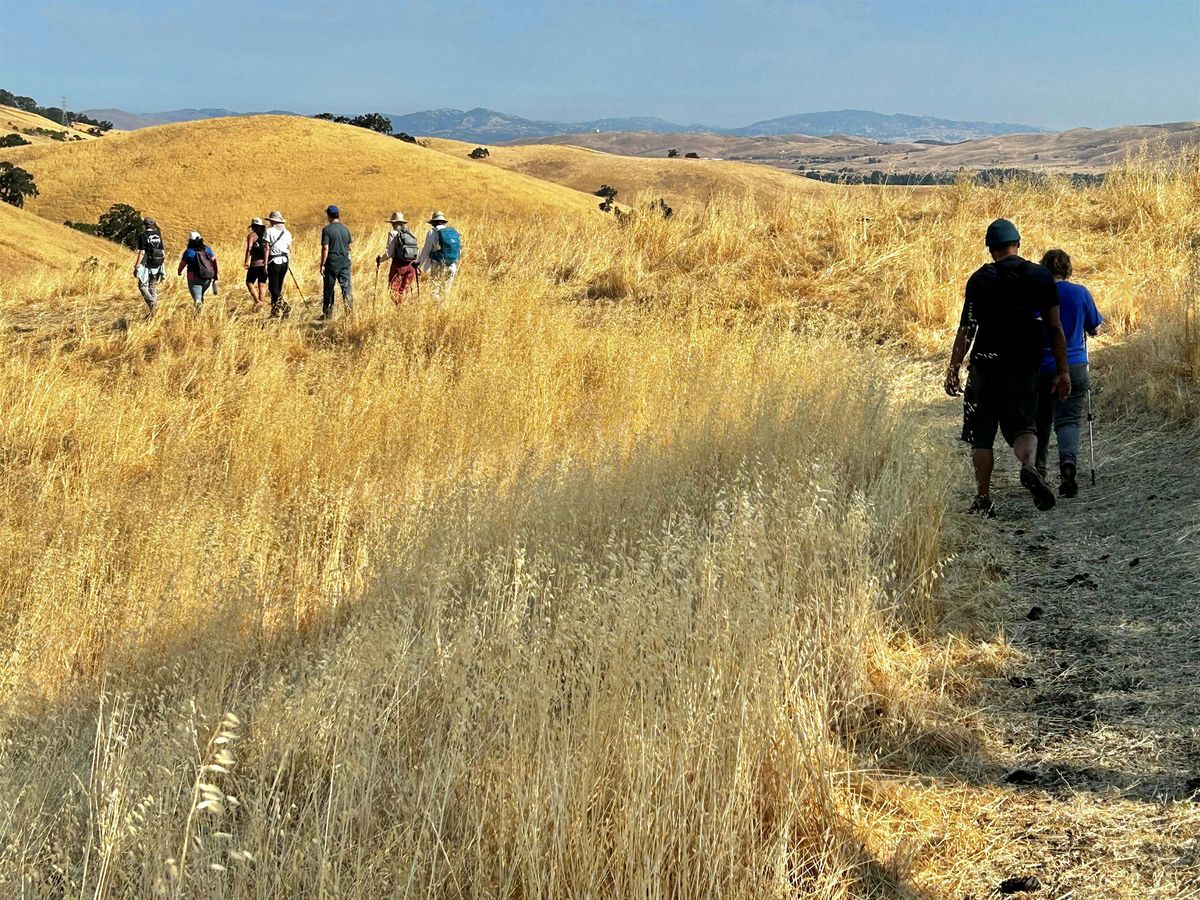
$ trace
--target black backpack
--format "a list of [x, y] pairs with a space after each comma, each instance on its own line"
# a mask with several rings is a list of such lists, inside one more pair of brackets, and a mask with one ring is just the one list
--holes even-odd
[[395, 254], [395, 258], [399, 261], [405, 264], [410, 264], [416, 261], [419, 255], [418, 244], [416, 236], [406, 228], [399, 232], [398, 236], [399, 244], [396, 248]]
[[204, 248], [194, 251], [196, 259], [196, 273], [199, 279], [203, 281], [213, 280], [215, 277], [215, 269], [211, 252], [206, 246]]
[[144, 249], [143, 264], [150, 269], [161, 267], [165, 260], [165, 248], [160, 231], [156, 228], [146, 230], [143, 236], [143, 243]]

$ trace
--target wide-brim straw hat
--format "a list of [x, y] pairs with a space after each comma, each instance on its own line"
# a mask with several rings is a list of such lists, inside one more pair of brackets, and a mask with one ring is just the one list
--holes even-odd
[[285, 223], [286, 221], [281, 212], [277, 211], [273, 211], [268, 215], [267, 220], [274, 223]]
[[448, 220], [444, 213], [440, 211], [435, 211], [429, 220], [429, 224], [435, 224], [439, 222], [447, 222]]
[[390, 224], [401, 223], [406, 224], [407, 222], [402, 212], [396, 211], [391, 213], [391, 214], [388, 220]]
[[256, 217], [251, 219], [250, 226], [260, 226], [264, 224], [263, 219]]

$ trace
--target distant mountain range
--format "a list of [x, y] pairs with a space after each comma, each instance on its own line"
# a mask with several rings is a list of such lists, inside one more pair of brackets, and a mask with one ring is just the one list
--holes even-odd
[[[668, 134], [705, 133], [744, 137], [802, 134], [812, 136], [847, 135], [887, 142], [934, 140], [949, 143], [1015, 133], [1042, 133], [1046, 130], [1023, 124], [949, 120], [932, 117], [888, 114], [858, 110], [848, 110], [800, 114], [771, 119], [736, 128], [698, 124], [684, 125], [653, 117], [608, 118], [582, 122], [564, 122], [529, 119], [483, 108], [467, 110], [439, 109], [401, 115], [388, 114], [395, 131], [424, 136], [493, 143], [541, 137], [592, 132], [644, 132]], [[89, 116], [113, 122], [118, 129], [129, 130], [173, 122], [251, 114], [221, 109], [186, 109], [137, 114], [118, 109], [85, 110]], [[298, 115], [284, 110], [269, 110], [271, 114]]]

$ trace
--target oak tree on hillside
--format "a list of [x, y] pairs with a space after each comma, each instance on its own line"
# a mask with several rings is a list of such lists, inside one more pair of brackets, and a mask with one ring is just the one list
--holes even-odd
[[355, 126], [365, 128], [386, 135], [391, 135], [392, 131], [392, 123], [387, 117], [379, 113], [375, 112], [357, 116], [350, 120], [350, 124]]
[[35, 197], [40, 194], [32, 175], [27, 171], [4, 160], [0, 165], [0, 200], [18, 207], [23, 207], [25, 198], [30, 196]]
[[100, 216], [95, 234], [133, 249], [137, 247], [138, 238], [143, 229], [142, 214], [135, 208], [127, 204], [114, 204], [107, 212]]

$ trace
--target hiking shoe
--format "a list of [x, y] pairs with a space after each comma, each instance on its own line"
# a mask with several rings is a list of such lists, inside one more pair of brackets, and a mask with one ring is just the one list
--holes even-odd
[[1063, 463], [1060, 467], [1060, 484], [1058, 488], [1059, 495], [1065, 498], [1072, 498], [1078, 495], [1078, 485], [1076, 479], [1076, 465], [1073, 463]]
[[1054, 493], [1033, 467], [1023, 466], [1020, 475], [1020, 482], [1030, 492], [1036, 507], [1040, 511], [1047, 511], [1053, 508], [1056, 504]]
[[997, 514], [992, 500], [989, 496], [977, 495], [968, 511], [968, 515], [977, 515], [983, 518], [990, 519], [996, 518]]

